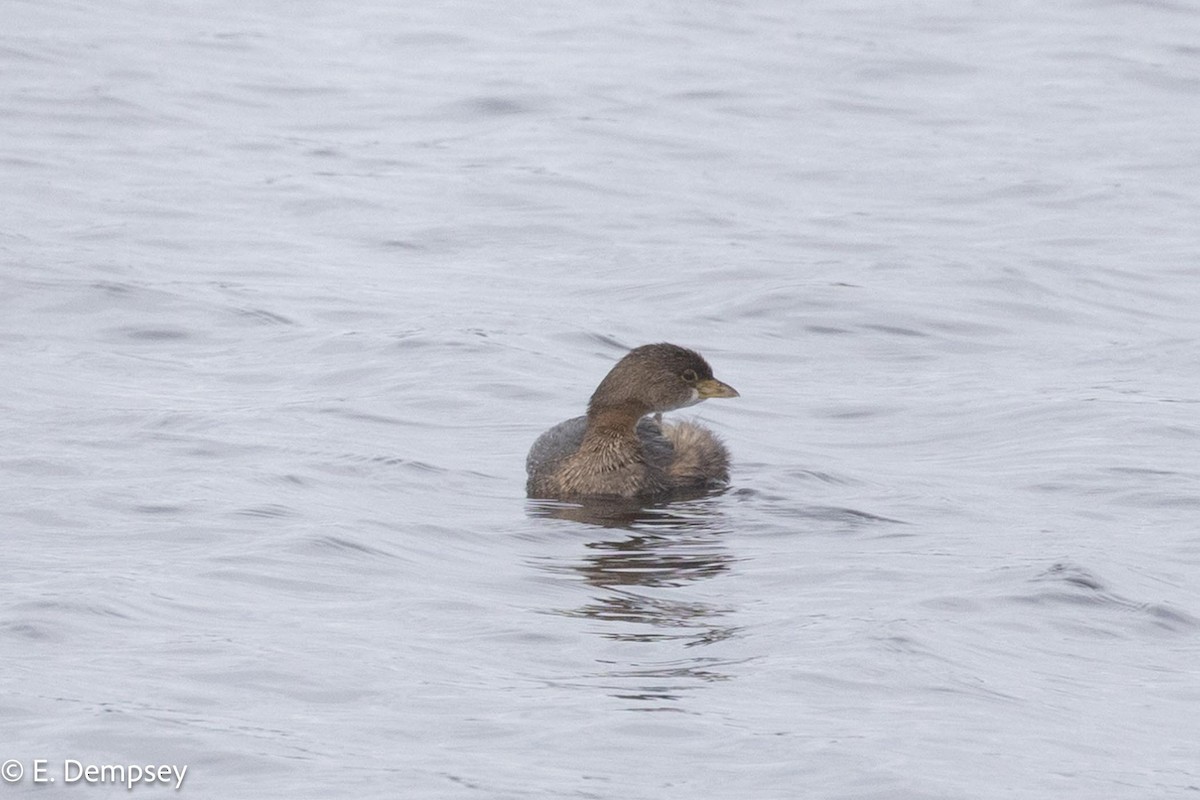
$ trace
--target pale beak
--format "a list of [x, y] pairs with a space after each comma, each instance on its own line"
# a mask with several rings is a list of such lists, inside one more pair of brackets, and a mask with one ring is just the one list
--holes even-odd
[[721, 398], [730, 398], [740, 396], [738, 392], [732, 387], [714, 378], [710, 378], [701, 381], [696, 384], [696, 389], [699, 395], [700, 399]]

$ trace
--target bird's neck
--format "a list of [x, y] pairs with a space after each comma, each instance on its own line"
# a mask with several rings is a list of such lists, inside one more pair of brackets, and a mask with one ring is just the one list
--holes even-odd
[[644, 404], [631, 402], [621, 404], [590, 408], [587, 417], [587, 430], [585, 436], [585, 441], [589, 438], [630, 438], [636, 440], [636, 428], [640, 419], [651, 411]]

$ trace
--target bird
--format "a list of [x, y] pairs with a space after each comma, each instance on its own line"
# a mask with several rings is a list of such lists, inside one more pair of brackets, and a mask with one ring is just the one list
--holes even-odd
[[564, 421], [544, 432], [532, 445], [526, 461], [528, 497], [542, 499], [579, 500], [606, 498], [652, 502], [699, 496], [728, 484], [730, 454], [721, 440], [709, 429], [694, 422], [662, 422], [662, 414], [713, 398], [731, 398], [741, 396], [733, 387], [715, 378], [708, 362], [697, 352], [668, 342], [635, 347], [616, 363], [591, 395], [586, 415]]

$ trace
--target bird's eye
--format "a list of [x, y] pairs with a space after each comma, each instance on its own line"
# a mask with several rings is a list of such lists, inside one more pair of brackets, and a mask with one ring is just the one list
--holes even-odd
[[697, 380], [698, 376], [695, 370], [689, 368], [682, 372], [681, 377], [687, 382], [691, 383]]

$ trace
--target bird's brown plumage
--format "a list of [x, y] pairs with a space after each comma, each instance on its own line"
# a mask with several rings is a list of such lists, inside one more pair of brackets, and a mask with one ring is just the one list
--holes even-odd
[[527, 460], [528, 494], [532, 497], [566, 499], [593, 497], [636, 498], [650, 500], [699, 494], [728, 481], [728, 453], [722, 442], [709, 430], [693, 422], [660, 423], [658, 415], [714, 397], [736, 397], [737, 391], [714, 378], [710, 366], [696, 351], [665, 343], [642, 346], [631, 351], [612, 368], [592, 395], [586, 416], [566, 421], [543, 433], [532, 447]]

